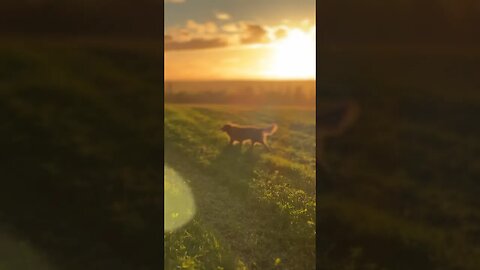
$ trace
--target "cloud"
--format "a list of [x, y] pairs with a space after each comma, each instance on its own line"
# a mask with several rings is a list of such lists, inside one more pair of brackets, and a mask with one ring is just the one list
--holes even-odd
[[231, 15], [225, 12], [216, 12], [215, 15], [218, 20], [229, 20], [231, 19]]
[[239, 32], [240, 30], [240, 29], [237, 24], [233, 23], [228, 23], [230, 24], [226, 24], [222, 26], [222, 30], [226, 32], [233, 33]]
[[218, 28], [216, 24], [214, 22], [198, 23], [192, 20], [188, 20], [186, 26], [187, 29], [193, 31], [194, 33], [202, 35], [203, 34], [214, 34], [218, 32]]
[[288, 31], [286, 29], [282, 28], [278, 29], [277, 29], [274, 34], [276, 39], [282, 39], [286, 37], [288, 33]]
[[265, 44], [287, 37], [289, 27], [283, 25], [273, 26], [262, 25], [249, 22], [240, 21], [227, 23], [222, 25], [217, 25], [214, 21], [200, 22], [192, 20], [188, 20], [183, 26], [166, 29], [165, 40], [165, 51], [182, 50], [193, 50], [217, 48], [231, 46], [235, 46], [259, 44]]
[[168, 34], [165, 38], [165, 51], [191, 50], [209, 49], [226, 47], [229, 43], [227, 41], [221, 38], [214, 38], [208, 39], [196, 38], [186, 41], [179, 41], [173, 40]]
[[189, 19], [183, 27], [176, 27], [168, 29], [168, 30], [164, 38], [165, 51], [184, 50], [193, 50], [217, 48], [228, 46], [228, 40], [220, 31], [218, 26], [213, 22], [200, 23]]
[[244, 33], [241, 39], [241, 43], [244, 44], [251, 44], [266, 43], [270, 42], [270, 40], [268, 36], [268, 32], [266, 28], [260, 25], [254, 24], [246, 24], [244, 27]]
[[164, 0], [165, 3], [171, 3], [178, 4], [183, 3], [186, 1], [184, 0]]

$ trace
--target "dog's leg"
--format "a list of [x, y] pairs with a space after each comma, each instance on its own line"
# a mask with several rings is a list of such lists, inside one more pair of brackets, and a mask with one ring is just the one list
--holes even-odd
[[265, 141], [261, 141], [260, 143], [267, 149], [267, 151], [271, 152], [271, 149], [270, 148]]

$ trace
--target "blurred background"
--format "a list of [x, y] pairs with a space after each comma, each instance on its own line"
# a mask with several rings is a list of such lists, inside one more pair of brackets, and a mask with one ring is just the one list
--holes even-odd
[[52, 36], [92, 36], [113, 37], [111, 36], [149, 39], [162, 38], [163, 30], [163, 8], [164, 2], [159, 0], [141, 0], [137, 1], [121, 0], [103, 0], [99, 1], [89, 0], [75, 0], [69, 1], [47, 0], [4, 0], [0, 12], [0, 30], [3, 35], [25, 35], [38, 37], [47, 35]]
[[479, 34], [480, 4], [476, 1], [409, 0], [379, 1], [318, 1], [317, 53], [319, 57], [317, 64], [317, 100], [324, 98], [348, 97], [358, 101], [362, 111], [356, 123], [346, 134], [326, 142], [325, 156], [333, 170], [329, 177], [317, 180], [320, 186], [317, 201], [318, 224], [317, 259], [323, 269], [476, 269], [480, 268], [479, 249], [480, 217], [477, 210], [480, 203], [478, 198], [480, 171], [479, 146], [480, 128], [476, 123], [480, 113], [480, 81], [478, 77], [480, 66]]
[[163, 200], [161, 187], [163, 154], [163, 93], [161, 88], [163, 65], [163, 42], [162, 37], [163, 1], [49, 1], [8, 0], [0, 2], [0, 146], [2, 150], [0, 168], [0, 269], [161, 269], [163, 238]]

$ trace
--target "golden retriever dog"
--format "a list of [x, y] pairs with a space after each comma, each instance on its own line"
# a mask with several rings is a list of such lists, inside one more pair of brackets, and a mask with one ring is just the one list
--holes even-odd
[[224, 132], [230, 137], [230, 145], [232, 145], [237, 141], [242, 145], [244, 141], [251, 141], [251, 148], [253, 148], [256, 143], [262, 144], [269, 152], [271, 150], [267, 143], [267, 136], [271, 136], [276, 132], [278, 128], [277, 124], [273, 124], [269, 127], [263, 128], [251, 126], [243, 126], [235, 124], [225, 124], [220, 130]]

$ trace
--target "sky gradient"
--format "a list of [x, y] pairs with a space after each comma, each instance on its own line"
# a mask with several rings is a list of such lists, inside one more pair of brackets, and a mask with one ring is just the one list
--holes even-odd
[[315, 0], [309, 0], [262, 0], [258, 1], [248, 0], [165, 0], [165, 79], [170, 80], [212, 80], [235, 79], [314, 79], [315, 75]]

